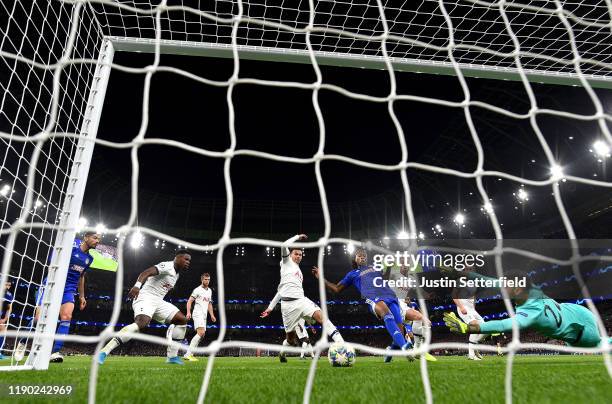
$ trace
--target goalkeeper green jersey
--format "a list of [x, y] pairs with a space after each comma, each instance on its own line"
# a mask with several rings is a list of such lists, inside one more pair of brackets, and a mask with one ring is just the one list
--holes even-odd
[[[517, 321], [519, 329], [532, 329], [548, 337], [561, 340], [572, 346], [594, 347], [600, 344], [601, 340], [593, 312], [580, 305], [571, 303], [558, 303], [544, 294], [538, 287], [531, 287], [526, 301], [516, 306], [515, 311], [515, 317], [502, 320], [488, 321], [480, 324], [480, 332], [486, 334], [506, 332], [512, 332], [512, 321]], [[474, 273], [469, 273], [468, 278], [493, 279]]]

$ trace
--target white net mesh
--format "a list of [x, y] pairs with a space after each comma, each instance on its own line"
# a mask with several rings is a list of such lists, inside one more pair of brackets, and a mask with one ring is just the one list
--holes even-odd
[[[337, 58], [357, 58], [361, 60], [390, 60], [399, 65], [413, 65], [412, 70], [431, 71], [449, 71], [457, 63], [467, 72], [478, 71], [481, 76], [517, 73], [518, 69], [514, 61], [515, 39], [519, 41], [523, 73], [552, 77], [579, 78], [573, 64], [575, 46], [582, 64], [581, 76], [606, 81], [609, 76], [611, 34], [607, 2], [561, 2], [559, 9], [552, 1], [502, 2], [503, 16], [499, 3], [473, 0], [441, 2], [434, 0], [414, 2], [388, 0], [380, 3], [386, 15], [382, 19], [377, 3], [369, 0], [347, 1], [318, 1], [310, 3], [304, 0], [284, 0], [279, 5], [264, 1], [169, 1], [160, 21], [160, 39], [200, 43], [206, 43], [210, 46], [230, 48], [232, 44], [233, 19], [238, 13], [239, 3], [242, 8], [242, 16], [235, 37], [238, 49], [264, 49], [270, 53], [280, 53], [284, 55], [308, 54], [307, 33], [311, 51], [320, 56], [330, 54]], [[94, 6], [105, 35], [146, 39], [155, 39], [155, 8], [161, 1], [121, 1], [121, 7], [108, 1]], [[452, 25], [454, 41], [452, 45], [453, 59], [449, 56], [448, 24]], [[384, 37], [386, 49], [384, 53], [380, 44]]]
[[[533, 1], [525, 4], [507, 2], [457, 1], [392, 2], [374, 1], [282, 1], [281, 6], [239, 1], [200, 2], [196, 1], [134, 1], [117, 1], [59, 2], [2, 2], [2, 45], [3, 73], [2, 140], [7, 146], [1, 179], [18, 192], [9, 199], [18, 213], [4, 219], [0, 235], [4, 237], [21, 233], [39, 248], [41, 255], [33, 255], [24, 248], [19, 256], [38, 264], [26, 274], [24, 264], [16, 268], [20, 278], [40, 284], [44, 275], [44, 263], [51, 245], [52, 228], [63, 196], [64, 184], [72, 150], [67, 145], [74, 145], [97, 56], [103, 35], [112, 36], [118, 45], [148, 40], [156, 44], [154, 64], [136, 69], [113, 64], [113, 69], [145, 74], [142, 129], [129, 145], [97, 140], [108, 147], [131, 147], [133, 164], [132, 181], [136, 185], [139, 177], [137, 151], [143, 144], [160, 144], [179, 148], [205, 156], [223, 159], [227, 204], [223, 236], [212, 246], [197, 245], [139, 226], [140, 232], [200, 251], [217, 250], [217, 273], [220, 328], [217, 340], [195, 352], [210, 354], [197, 402], [204, 402], [218, 350], [231, 348], [278, 351], [280, 346], [246, 341], [225, 341], [226, 325], [223, 250], [234, 245], [282, 246], [278, 241], [249, 238], [231, 238], [233, 197], [230, 169], [234, 156], [246, 155], [289, 163], [314, 164], [325, 225], [323, 236], [303, 246], [319, 248], [318, 263], [322, 271], [326, 245], [333, 243], [358, 242], [331, 237], [330, 214], [320, 166], [323, 160], [336, 160], [370, 169], [399, 172], [401, 178], [409, 233], [417, 235], [407, 170], [421, 170], [475, 180], [482, 201], [490, 201], [482, 178], [497, 177], [536, 187], [550, 187], [569, 239], [577, 238], [564, 206], [558, 182], [562, 178], [608, 190], [612, 183], [556, 173], [542, 182], [484, 168], [485, 156], [478, 133], [472, 121], [472, 107], [479, 106], [516, 120], [529, 120], [551, 168], [558, 164], [535, 118], [541, 114], [597, 122], [605, 140], [612, 144], [607, 122], [611, 120], [589, 81], [606, 86], [610, 69], [610, 40], [612, 7], [608, 1], [590, 5], [574, 2]], [[312, 103], [319, 126], [318, 152], [306, 159], [236, 148], [232, 94], [238, 83], [312, 90]], [[230, 147], [222, 153], [167, 139], [145, 139], [151, 76], [163, 69], [203, 83], [226, 88], [230, 121]], [[322, 88], [365, 101], [387, 104], [401, 150], [401, 160], [390, 164], [377, 164], [340, 155], [324, 154], [327, 133], [317, 95]], [[462, 109], [479, 157], [474, 170], [466, 172], [409, 161], [405, 135], [392, 106], [401, 99]], [[327, 52], [340, 59], [347, 55], [358, 59], [377, 58], [389, 72], [390, 92], [384, 97], [374, 97], [324, 83], [316, 58]], [[255, 80], [240, 75], [239, 51], [250, 47], [289, 58], [292, 53], [306, 54], [317, 78], [310, 83]], [[159, 64], [162, 39], [176, 48], [216, 46], [232, 50], [233, 72], [227, 81], [215, 81]], [[493, 76], [510, 71], [521, 81], [532, 105], [528, 113], [520, 114], [472, 99], [463, 70], [478, 69]], [[397, 93], [394, 67], [400, 62], [422, 66], [423, 71], [435, 71], [437, 65], [451, 70], [461, 85], [464, 100], [456, 102]], [[569, 78], [586, 89], [596, 113], [584, 115], [539, 108], [527, 76], [533, 74]], [[520, 343], [516, 327], [508, 348], [505, 394], [507, 403], [512, 401], [512, 371], [514, 354], [520, 348], [551, 348], [545, 344]], [[114, 332], [122, 302], [116, 298], [110, 324], [97, 338], [69, 337], [80, 342], [99, 342], [95, 354]], [[503, 234], [493, 209], [488, 213], [498, 245], [494, 250], [498, 275], [502, 275], [501, 256], [504, 251]], [[130, 220], [122, 227], [111, 231], [125, 234], [136, 227], [138, 186], [133, 186]], [[601, 348], [584, 349], [555, 346], [555, 350], [578, 352], [602, 352], [607, 369], [612, 376], [607, 340]], [[318, 362], [313, 360], [304, 391], [304, 401], [309, 402]], [[433, 402], [425, 358], [420, 363], [427, 402]], [[95, 401], [98, 364], [92, 360], [89, 400]], [[573, 265], [578, 282], [584, 287], [577, 265], [585, 258], [576, 253], [571, 260], [557, 263]], [[432, 344], [427, 340], [422, 351], [438, 348], [466, 348], [466, 344]], [[166, 344], [164, 339], [135, 333], [133, 339]], [[26, 160], [29, 174], [26, 180], [12, 164]], [[28, 214], [38, 197], [47, 207], [42, 213]], [[15, 217], [27, 218], [37, 231], [27, 231], [23, 224], [14, 225]], [[322, 312], [327, 316], [326, 294], [323, 282], [319, 287]], [[587, 299], [588, 308], [595, 312], [600, 330], [605, 336], [605, 328], [594, 304]], [[356, 344], [357, 350], [382, 355], [386, 351]], [[116, 297], [122, 294], [123, 270], [117, 273]], [[317, 355], [328, 346], [326, 336], [315, 347]], [[50, 152], [31, 153], [35, 141]], [[26, 25], [38, 19], [57, 22], [57, 26], [47, 24]], [[36, 115], [22, 108], [27, 101], [36, 107]], [[13, 270], [6, 259], [2, 268], [4, 277]], [[503, 292], [508, 313], [514, 313], [507, 295]], [[119, 241], [119, 261], [122, 269], [123, 240]], [[78, 33], [75, 41], [67, 41], [71, 29]], [[13, 326], [20, 327], [23, 319], [11, 319]], [[34, 137], [41, 131], [51, 135], [47, 138]], [[22, 301], [24, 315], [30, 303]], [[12, 30], [24, 30], [21, 35], [13, 35]], [[53, 30], [53, 35], [44, 35], [44, 29]], [[47, 236], [38, 233], [39, 229], [47, 229]], [[61, 85], [53, 87], [54, 77]], [[56, 153], [58, 158], [44, 157]], [[15, 200], [21, 192], [21, 203]]]
[[[30, 347], [30, 321], [34, 311], [35, 295], [46, 277], [48, 260], [55, 240], [55, 226], [60, 220], [78, 139], [52, 136], [45, 140], [37, 138], [43, 132], [77, 133], [84, 122], [85, 110], [95, 64], [69, 64], [74, 59], [91, 59], [96, 57], [102, 39], [101, 32], [93, 21], [93, 13], [86, 11], [75, 15], [71, 5], [53, 2], [1, 2], [0, 7], [0, 49], [2, 53], [0, 64], [0, 86], [2, 93], [0, 104], [0, 153], [2, 160], [0, 167], [0, 255], [4, 260], [4, 275], [10, 272], [14, 295], [12, 314], [8, 322], [8, 329], [17, 332], [16, 337], [4, 342], [5, 353], [12, 353], [17, 340], [24, 336]], [[60, 70], [55, 70], [54, 65], [59, 65]]]

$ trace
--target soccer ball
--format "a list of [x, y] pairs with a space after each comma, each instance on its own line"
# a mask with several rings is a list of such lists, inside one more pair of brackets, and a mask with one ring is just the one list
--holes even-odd
[[337, 342], [330, 345], [328, 352], [328, 359], [330, 363], [333, 367], [349, 367], [354, 365], [356, 359], [355, 349], [350, 345], [344, 342]]

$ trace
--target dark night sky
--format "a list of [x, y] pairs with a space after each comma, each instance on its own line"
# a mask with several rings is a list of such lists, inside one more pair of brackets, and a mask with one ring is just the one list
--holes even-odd
[[[309, 90], [240, 84], [234, 88], [233, 99], [236, 115], [237, 149], [250, 149], [296, 157], [310, 157], [317, 151], [319, 132]], [[152, 77], [149, 120], [146, 136], [169, 138], [212, 150], [223, 151], [230, 145], [226, 88], [205, 85], [175, 74], [160, 72]], [[397, 134], [387, 111], [387, 104], [355, 100], [323, 89], [319, 99], [325, 122], [326, 137], [325, 152], [385, 164], [399, 162], [401, 155]], [[409, 160], [466, 171], [475, 170], [477, 157], [467, 126], [463, 110], [416, 102], [398, 101], [394, 105], [408, 144]], [[225, 198], [221, 159], [208, 158], [171, 147], [146, 145], [139, 149], [141, 189], [169, 197], [184, 197], [207, 200]], [[473, 119], [485, 151], [485, 169], [502, 171], [537, 180], [546, 179], [549, 165], [527, 120], [519, 121], [478, 108], [471, 108]], [[235, 200], [293, 201], [319, 203], [313, 165], [281, 163], [253, 157], [239, 156], [232, 161], [231, 171]], [[488, 229], [487, 219], [478, 211], [482, 203], [476, 194], [475, 181], [410, 169], [409, 175], [414, 207], [420, 227], [427, 227], [461, 209], [466, 209]], [[595, 123], [542, 116], [537, 119], [550, 146], [568, 173], [604, 180], [605, 170], [587, 150], [600, 131]], [[114, 70], [111, 75], [98, 137], [123, 143], [130, 140], [138, 133], [141, 122], [144, 75], [124, 73]], [[330, 203], [346, 203], [386, 194], [395, 195], [401, 201], [400, 173], [373, 170], [335, 161], [325, 161], [322, 166], [326, 189]], [[501, 221], [519, 227], [528, 222], [532, 223], [555, 209], [550, 188], [528, 187], [531, 198], [526, 205], [518, 205], [513, 194], [521, 184], [485, 177], [485, 185], [499, 211]], [[110, 176], [118, 181], [112, 187], [120, 193], [128, 191], [131, 168], [129, 151], [96, 146], [85, 206], [102, 205], [117, 195], [112, 192], [102, 195], [96, 192]], [[389, 80], [387, 71], [321, 66], [324, 82], [341, 86], [351, 91], [380, 96], [388, 94]], [[520, 113], [528, 112], [529, 104], [521, 82], [468, 79], [472, 98]], [[464, 99], [456, 77], [397, 72], [398, 94], [418, 95], [456, 101]], [[535, 85], [539, 107], [587, 114], [595, 111], [583, 88]], [[312, 82], [315, 78], [311, 65], [259, 62], [242, 60], [239, 76], [273, 80]], [[225, 80], [232, 72], [232, 60], [164, 55], [161, 64], [180, 68], [210, 79]], [[605, 190], [583, 185], [563, 184], [569, 208], [609, 196]], [[152, 62], [152, 55], [118, 52], [115, 57], [115, 63], [132, 66], [144, 66]], [[609, 92], [598, 91], [604, 104], [610, 97]]]

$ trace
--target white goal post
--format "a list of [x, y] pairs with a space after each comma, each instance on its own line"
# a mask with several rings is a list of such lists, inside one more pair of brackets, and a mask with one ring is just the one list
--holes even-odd
[[[592, 87], [612, 88], [612, 4], [606, 0], [595, 6], [571, 2], [452, 0], [397, 1], [393, 0], [283, 0], [220, 0], [204, 2], [195, 0], [0, 0], [0, 88], [4, 93], [0, 106], [0, 143], [6, 146], [0, 171], [0, 197], [7, 202], [0, 206], [2, 253], [1, 291], [10, 275], [27, 283], [28, 291], [6, 336], [33, 338], [27, 364], [0, 366], [0, 370], [47, 369], [61, 298], [95, 142], [111, 147], [121, 146], [95, 138], [111, 69], [147, 75], [144, 94], [149, 95], [150, 75], [164, 67], [159, 65], [159, 54], [177, 54], [286, 62], [309, 63], [316, 69], [316, 83], [257, 82], [263, 85], [318, 89], [324, 86], [318, 64], [388, 70], [392, 85], [388, 97], [378, 98], [328, 85], [329, 89], [366, 101], [390, 103], [403, 96], [419, 101], [464, 108], [469, 116], [469, 94], [463, 76], [521, 81], [531, 96], [530, 82], [583, 86], [597, 111], [590, 116], [547, 110], [548, 114], [598, 122], [605, 140], [612, 145], [612, 137], [606, 123], [612, 121]], [[402, 146], [402, 161], [384, 165], [324, 154], [324, 128], [320, 128], [320, 152], [307, 161], [315, 165], [326, 229], [320, 239], [305, 245], [319, 248], [319, 267], [323, 270], [324, 249], [330, 242], [358, 242], [331, 238], [329, 210], [321, 177], [321, 160], [334, 159], [371, 169], [395, 171], [401, 175], [410, 235], [417, 234], [406, 171], [410, 168], [474, 179], [482, 201], [490, 201], [481, 179], [486, 176], [502, 177], [539, 187], [550, 187], [569, 239], [575, 239], [572, 224], [562, 203], [558, 182], [563, 174], [554, 174], [543, 182], [483, 169], [483, 150], [475, 129], [471, 129], [480, 160], [472, 173], [408, 162], [402, 125], [395, 125]], [[242, 243], [281, 247], [280, 241], [255, 239], [230, 239], [233, 191], [229, 179], [225, 177], [228, 201], [223, 237], [213, 246], [197, 245], [146, 229], [141, 230], [199, 251], [217, 249], [220, 330], [218, 340], [195, 352], [210, 354], [198, 402], [204, 401], [217, 351], [226, 347], [237, 347], [246, 353], [259, 348], [272, 351], [279, 347], [252, 342], [224, 341], [226, 325], [222, 252], [227, 246]], [[462, 84], [466, 101], [457, 103], [395, 93], [395, 71], [456, 75]], [[112, 64], [114, 51], [149, 52], [156, 56], [152, 65], [139, 69]], [[47, 278], [41, 317], [33, 334], [25, 324], [33, 308], [32, 293]], [[226, 169], [237, 152], [234, 142], [224, 154], [196, 148], [165, 138], [165, 144], [227, 160]], [[515, 329], [506, 374], [506, 402], [511, 402], [512, 362], [516, 349], [544, 344], [521, 344]], [[175, 68], [173, 72], [231, 89], [242, 79], [237, 70], [228, 81], [216, 82]], [[503, 240], [501, 228], [493, 211], [489, 215], [498, 245], [495, 253], [500, 263]], [[612, 182], [567, 176], [568, 180], [610, 190]], [[433, 401], [425, 360], [420, 362], [427, 402]], [[313, 361], [304, 391], [304, 402], [309, 401], [317, 364]], [[299, 159], [250, 151], [250, 155], [294, 164]], [[552, 168], [555, 163], [552, 150], [542, 135], [538, 139]], [[602, 353], [608, 370], [612, 374], [607, 343], [600, 349], [574, 351]], [[133, 151], [147, 141], [140, 132], [129, 146]], [[324, 331], [315, 349], [317, 356], [328, 346]], [[80, 340], [100, 343], [111, 334], [111, 326], [99, 337]], [[358, 350], [382, 355], [384, 350], [356, 344]], [[515, 119], [518, 114], [484, 103], [479, 103]], [[325, 288], [320, 282], [321, 309], [327, 316]], [[90, 385], [96, 386], [98, 364], [93, 360]], [[534, 116], [540, 109], [532, 100], [531, 111], [520, 119]], [[135, 210], [122, 230], [133, 229]], [[466, 344], [447, 343], [435, 347], [463, 348]], [[115, 303], [111, 325], [116, 322], [120, 305]], [[151, 336], [138, 335], [133, 338], [160, 342]], [[95, 388], [89, 391], [90, 402], [95, 401]], [[509, 313], [514, 313], [508, 299], [504, 299]], [[16, 149], [15, 144], [29, 145], [30, 149]], [[122, 280], [120, 261], [117, 280]], [[318, 104], [314, 107], [323, 123]], [[46, 201], [50, 188], [56, 189]], [[388, 113], [396, 120], [391, 106]], [[427, 340], [423, 349], [432, 347]]]

